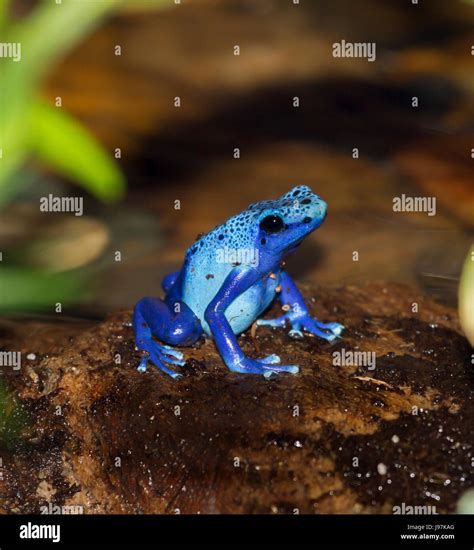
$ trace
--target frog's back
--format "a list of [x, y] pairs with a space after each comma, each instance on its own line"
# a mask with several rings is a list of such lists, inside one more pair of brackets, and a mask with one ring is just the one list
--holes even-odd
[[[216, 295], [231, 271], [238, 265], [252, 267], [258, 264], [258, 250], [255, 246], [254, 239], [251, 229], [252, 212], [246, 211], [227, 221], [199, 239], [188, 249], [181, 274], [181, 298], [193, 311], [200, 320], [206, 333], [210, 335], [210, 330], [204, 317], [205, 311], [210, 302]], [[256, 318], [266, 309], [273, 299], [278, 280], [266, 278], [253, 286], [237, 298], [227, 309], [226, 316], [234, 332], [238, 334], [248, 328]]]

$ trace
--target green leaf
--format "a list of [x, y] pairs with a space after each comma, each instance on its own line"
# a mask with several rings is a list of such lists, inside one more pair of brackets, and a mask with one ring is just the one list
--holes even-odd
[[103, 17], [115, 8], [124, 4], [125, 0], [65, 0], [59, 5], [53, 0], [45, 0], [27, 18], [12, 26], [10, 33], [10, 40], [21, 42], [22, 46], [22, 62], [12, 65], [23, 74], [22, 78], [29, 82], [36, 81], [67, 55], [72, 48], [78, 43], [102, 21]]
[[72, 302], [80, 297], [84, 287], [84, 275], [74, 272], [67, 272], [54, 274], [43, 271], [31, 270], [16, 268], [7, 268], [1, 267], [0, 272], [0, 312], [40, 310], [46, 308], [52, 308], [56, 302]]
[[116, 200], [123, 195], [125, 188], [125, 179], [113, 157], [106, 152], [95, 138], [79, 123], [63, 110], [38, 101], [33, 104], [30, 115], [31, 119], [29, 144], [33, 152], [46, 164], [53, 168], [58, 172], [76, 182], [100, 199], [106, 201]]
[[130, 12], [138, 12], [160, 10], [168, 8], [177, 7], [173, 0], [127, 0], [124, 6], [123, 11]]
[[63, 58], [115, 8], [124, 4], [125, 0], [100, 0], [96, 1], [68, 0], [58, 4], [52, 0], [45, 0], [29, 15], [15, 23], [5, 24], [9, 0], [0, 0], [0, 27], [2, 40], [21, 44], [21, 59], [18, 63], [10, 59], [0, 60], [0, 149], [4, 158], [0, 158], [0, 189], [7, 185], [15, 173], [28, 158], [28, 125], [31, 103], [37, 93], [42, 78]]

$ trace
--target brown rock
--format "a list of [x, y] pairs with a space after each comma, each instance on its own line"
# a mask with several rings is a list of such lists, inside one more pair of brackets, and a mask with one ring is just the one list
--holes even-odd
[[[281, 375], [271, 379], [228, 372], [210, 340], [185, 350], [184, 377], [176, 382], [152, 367], [144, 375], [136, 371], [139, 355], [134, 348], [129, 312], [121, 313], [74, 338], [69, 346], [7, 378], [30, 417], [30, 425], [9, 451], [2, 450], [5, 477], [0, 483], [0, 508], [4, 511], [38, 512], [45, 503], [44, 487], [54, 505], [84, 506], [84, 513], [296, 513], [392, 512], [393, 505], [435, 505], [438, 512], [452, 512], [461, 493], [473, 484], [472, 461], [474, 440], [471, 349], [460, 332], [455, 312], [421, 297], [405, 286], [374, 284], [364, 287], [324, 288], [302, 288], [313, 312], [321, 319], [342, 321], [347, 328], [343, 339], [331, 344], [317, 338], [290, 340], [286, 331], [259, 327], [254, 338], [249, 331], [238, 339], [246, 353], [256, 356], [275, 352], [301, 366], [299, 375]], [[362, 366], [334, 366], [332, 353], [343, 350], [376, 353], [375, 370]], [[411, 313], [416, 301], [419, 313]], [[278, 313], [276, 303], [269, 315]]]

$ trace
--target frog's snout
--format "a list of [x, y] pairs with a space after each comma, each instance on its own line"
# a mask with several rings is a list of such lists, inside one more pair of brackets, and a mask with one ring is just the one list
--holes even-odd
[[326, 216], [327, 212], [327, 203], [322, 199], [316, 195], [313, 196], [310, 203], [305, 214], [305, 219], [308, 223], [312, 222], [319, 225], [323, 222]]
[[323, 200], [318, 197], [315, 206], [316, 212], [316, 216], [317, 216], [324, 219], [327, 213], [327, 203]]

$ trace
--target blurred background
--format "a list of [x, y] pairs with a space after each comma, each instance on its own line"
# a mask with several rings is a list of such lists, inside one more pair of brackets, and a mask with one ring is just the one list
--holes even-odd
[[[118, 309], [131, 307], [141, 296], [161, 294], [161, 278], [180, 266], [185, 251], [195, 238], [257, 200], [275, 198], [295, 185], [306, 184], [329, 203], [329, 215], [324, 225], [304, 243], [287, 267], [297, 278], [318, 284], [360, 284], [377, 279], [411, 284], [440, 301], [455, 306], [460, 273], [472, 241], [474, 220], [474, 64], [474, 3], [462, 0], [399, 1], [299, 0], [153, 0], [0, 0], [0, 42], [22, 43], [21, 62], [0, 58], [0, 251], [0, 298], [2, 347], [28, 341], [32, 349], [45, 352], [65, 342], [75, 332]], [[47, 195], [84, 197], [84, 215], [40, 212], [39, 200]], [[393, 197], [405, 195], [437, 197], [437, 214], [392, 212]], [[332, 57], [333, 42], [376, 42], [376, 60]], [[57, 301], [63, 304], [61, 316], [55, 310]]]

